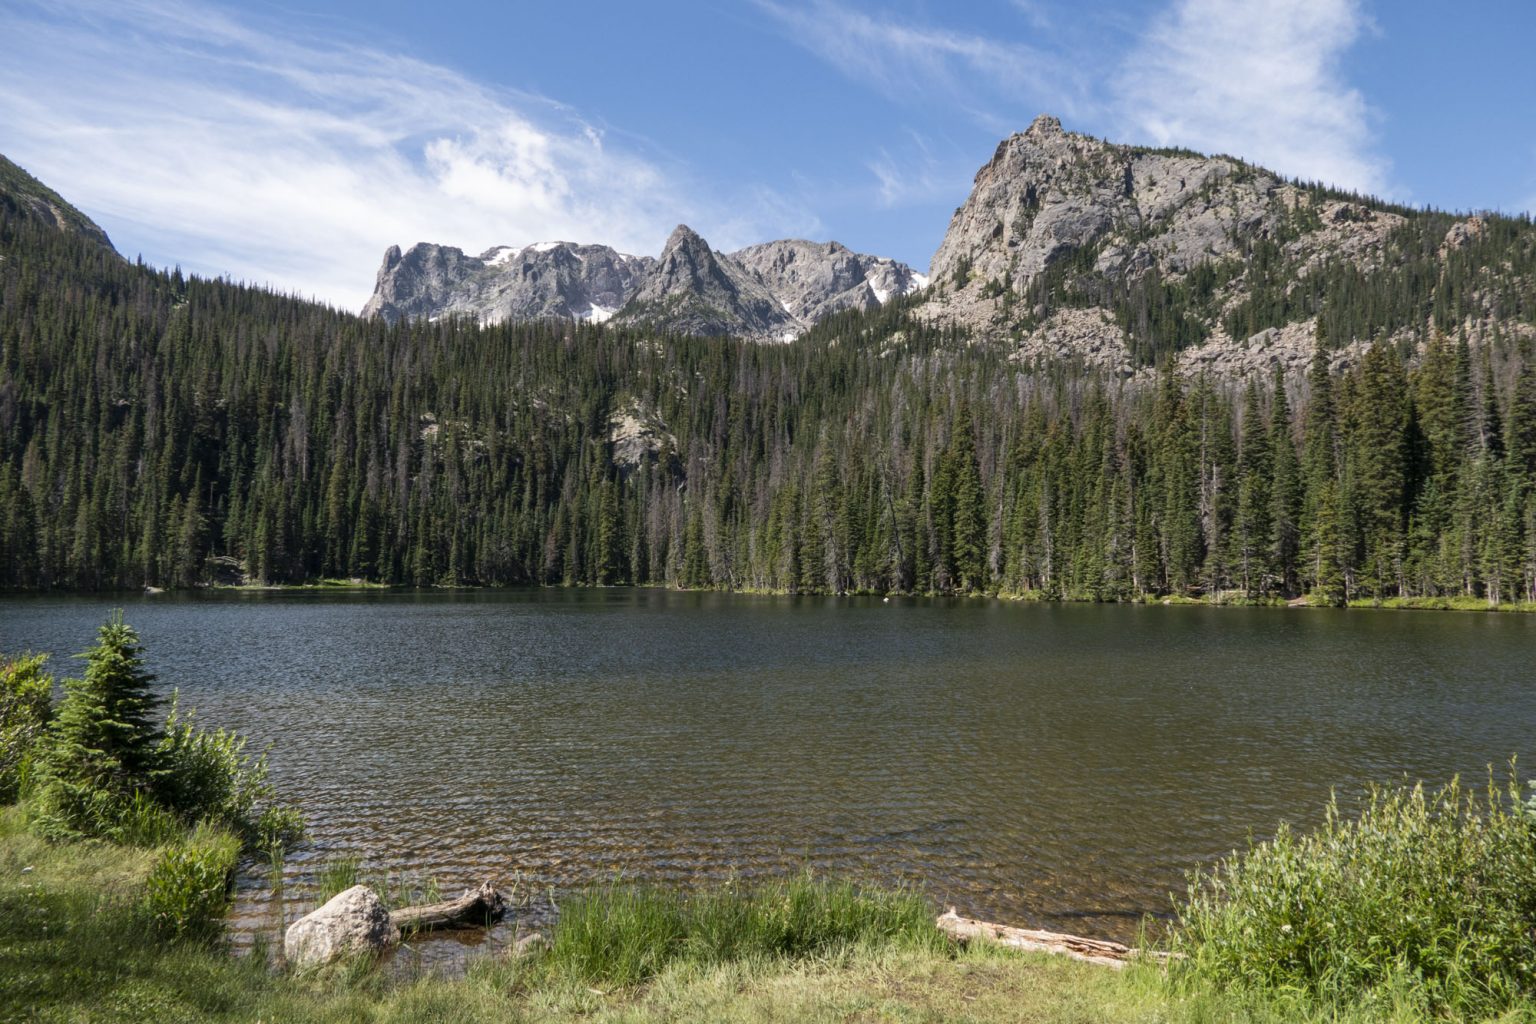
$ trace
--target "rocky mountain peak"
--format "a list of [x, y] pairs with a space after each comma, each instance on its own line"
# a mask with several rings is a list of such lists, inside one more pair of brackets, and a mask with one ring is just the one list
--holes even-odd
[[1063, 130], [1062, 124], [1059, 118], [1048, 114], [1042, 114], [1036, 117], [1024, 134], [1037, 137], [1054, 134], [1061, 134]]
[[626, 256], [608, 247], [567, 242], [542, 242], [520, 247], [496, 246], [475, 257], [454, 248], [421, 243], [402, 253], [397, 245], [386, 251], [373, 295], [362, 312], [389, 320], [451, 314], [475, 316], [484, 322], [554, 317], [600, 321], [661, 331], [707, 335], [731, 334], [766, 341], [788, 341], [828, 314], [847, 308], [870, 309], [926, 285], [927, 278], [895, 260], [857, 253], [836, 242], [818, 243], [801, 240], [771, 242], [727, 254], [715, 251], [699, 233], [680, 223], [669, 236], [658, 258]]
[[602, 322], [623, 305], [655, 260], [624, 255], [607, 246], [579, 244], [561, 241], [517, 246], [495, 246], [474, 257], [456, 248], [421, 242], [402, 253], [398, 245], [387, 249], [377, 277], [374, 293], [362, 310], [363, 316], [377, 316], [391, 322], [403, 318], [436, 318], [446, 315], [472, 316], [486, 324], [551, 317]]
[[[1383, 243], [1401, 217], [1315, 193], [1232, 158], [1114, 144], [1065, 130], [1058, 118], [1042, 114], [1023, 132], [1007, 137], [977, 174], [970, 195], [954, 215], [931, 266], [936, 284], [926, 310], [930, 316], [963, 324], [981, 336], [1007, 340], [1029, 356], [1084, 358], [1128, 372], [1146, 363], [1148, 350], [1205, 345], [1208, 357], [1243, 351], [1224, 334], [1226, 307], [1243, 299], [1242, 265], [1259, 241], [1285, 238], [1284, 257], [1300, 266], [1345, 257], [1366, 268], [1380, 264]], [[1173, 341], [1138, 327], [1125, 305], [1144, 282], [1175, 287], [1195, 274], [1225, 280], [1226, 293], [1205, 298], [1201, 319], [1181, 324]], [[1308, 341], [1283, 357], [1303, 361], [1310, 355], [1310, 332], [1296, 331]]]
[[926, 287], [928, 278], [905, 265], [890, 259], [857, 253], [835, 241], [823, 243], [792, 239], [751, 246], [731, 254], [731, 258], [741, 264], [771, 288], [789, 313], [806, 327], [831, 314], [848, 309], [872, 310], [892, 299]]
[[[1025, 131], [1006, 137], [976, 174], [971, 194], [956, 211], [931, 265], [935, 280], [919, 315], [966, 328], [974, 339], [1011, 347], [1017, 360], [1085, 363], [1131, 376], [1171, 357], [1188, 369], [1231, 378], [1305, 369], [1319, 334], [1326, 336], [1336, 364], [1348, 364], [1379, 338], [1410, 346], [1424, 341], [1434, 306], [1411, 314], [1388, 313], [1403, 295], [1421, 293], [1424, 281], [1458, 274], [1456, 328], [1470, 334], [1513, 330], [1505, 297], [1524, 287], [1518, 243], [1490, 239], [1484, 219], [1416, 211], [1328, 188], [1301, 184], [1231, 157], [1110, 143], [1063, 129], [1058, 119], [1042, 114]], [[1442, 310], [1436, 329], [1449, 330]]]
[[701, 236], [686, 225], [679, 224], [671, 233], [656, 264], [652, 279], [644, 283], [636, 299], [654, 298], [684, 289], [701, 290], [711, 288], [723, 288], [729, 290], [735, 287], [729, 276], [725, 273], [711, 248]]
[[706, 241], [695, 231], [686, 224], [679, 224], [673, 230], [663, 247], [663, 253], [673, 250], [683, 250], [695, 253], [706, 253], [711, 251]]
[[615, 322], [655, 329], [710, 336], [730, 334], [767, 338], [792, 337], [802, 329], [762, 282], [733, 260], [714, 252], [703, 238], [685, 225], [679, 225], [672, 233], [652, 271], [640, 285]]

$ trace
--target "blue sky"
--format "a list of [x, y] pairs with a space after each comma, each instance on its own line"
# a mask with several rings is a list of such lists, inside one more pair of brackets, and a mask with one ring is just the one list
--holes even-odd
[[675, 223], [688, 222], [721, 250], [778, 237], [828, 238], [925, 267], [974, 174], [1002, 138], [1049, 111], [1071, 129], [1123, 141], [1180, 145], [1242, 156], [1285, 173], [1448, 209], [1536, 209], [1536, 5], [1521, 1], [1447, 4], [1418, 0], [1130, 0], [1094, 4], [1025, 0], [970, 3], [803, 0], [619, 3], [372, 0], [296, 6], [251, 0], [238, 5], [160, 0], [0, 0], [0, 149], [96, 218], [128, 256], [269, 285], [355, 309], [367, 296], [384, 247], [429, 239], [469, 250], [564, 237], [654, 255]]

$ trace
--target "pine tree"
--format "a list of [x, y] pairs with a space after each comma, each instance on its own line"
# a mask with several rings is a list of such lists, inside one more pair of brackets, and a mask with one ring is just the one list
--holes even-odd
[[1375, 597], [1384, 596], [1398, 578], [1400, 566], [1406, 474], [1406, 433], [1409, 415], [1401, 363], [1387, 345], [1377, 344], [1368, 351], [1361, 367], [1359, 390], [1352, 417], [1355, 427], [1350, 441], [1354, 494], [1360, 510], [1366, 574]]
[[1262, 415], [1257, 383], [1250, 379], [1244, 392], [1242, 438], [1237, 465], [1238, 498], [1234, 527], [1234, 556], [1245, 595], [1252, 599], [1268, 589], [1270, 576], [1269, 557], [1271, 550], [1271, 493], [1273, 466], [1270, 448], [1270, 427]]
[[125, 624], [119, 610], [99, 630], [97, 644], [82, 655], [88, 665], [83, 678], [65, 680], [65, 696], [59, 708], [39, 773], [38, 818], [45, 834], [58, 837], [106, 834], [119, 827], [135, 796], [151, 797], [160, 777], [158, 747], [162, 735], [153, 717], [161, 702], [150, 687], [156, 677], [143, 668], [142, 650], [137, 633]]
[[1328, 356], [1319, 337], [1308, 374], [1309, 400], [1306, 412], [1302, 466], [1303, 494], [1301, 533], [1306, 580], [1310, 589], [1332, 595], [1334, 577], [1339, 571], [1336, 546], [1339, 528], [1338, 489], [1337, 424]]
[[1511, 472], [1522, 492], [1536, 486], [1536, 362], [1527, 360], [1522, 365], [1517, 378], [1507, 418], [1505, 449]]
[[948, 455], [949, 472], [952, 489], [951, 514], [952, 559], [954, 586], [961, 591], [972, 592], [986, 589], [987, 514], [977, 458], [974, 435], [969, 408], [963, 408], [958, 419]]
[[1282, 595], [1290, 596], [1297, 592], [1299, 584], [1300, 524], [1302, 505], [1300, 470], [1292, 437], [1292, 426], [1284, 376], [1277, 367], [1274, 377], [1270, 427], [1270, 443], [1272, 466], [1270, 518], [1272, 535], [1271, 560]]

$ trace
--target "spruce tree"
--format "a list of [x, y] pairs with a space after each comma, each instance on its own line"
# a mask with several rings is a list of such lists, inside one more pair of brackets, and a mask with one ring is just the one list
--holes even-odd
[[97, 644], [81, 655], [88, 664], [83, 678], [65, 680], [65, 696], [59, 708], [39, 774], [38, 821], [45, 834], [58, 837], [107, 834], [118, 828], [136, 796], [152, 797], [160, 776], [158, 747], [162, 734], [153, 717], [161, 702], [150, 687], [156, 677], [145, 670], [138, 636], [117, 610], [99, 630]]
[[1282, 594], [1290, 596], [1298, 590], [1301, 509], [1302, 505], [1300, 471], [1293, 439], [1290, 412], [1284, 377], [1277, 366], [1274, 377], [1270, 427], [1270, 445], [1272, 461], [1272, 474], [1270, 495], [1271, 560]]
[[1268, 559], [1271, 548], [1271, 491], [1273, 468], [1270, 446], [1270, 428], [1262, 416], [1257, 382], [1250, 379], [1245, 390], [1243, 409], [1242, 439], [1237, 464], [1237, 507], [1233, 530], [1234, 560], [1246, 597], [1254, 598], [1267, 589], [1270, 575]]
[[[1335, 562], [1339, 511], [1337, 507], [1337, 426], [1328, 356], [1320, 332], [1308, 374], [1309, 396], [1305, 422], [1302, 474], [1304, 496], [1301, 531], [1307, 581], [1311, 588], [1331, 593], [1333, 576], [1340, 570]], [[1330, 563], [1325, 572], [1325, 559]]]
[[1394, 581], [1399, 567], [1406, 479], [1406, 434], [1409, 417], [1405, 385], [1400, 359], [1384, 344], [1377, 343], [1367, 352], [1360, 370], [1359, 389], [1352, 417], [1355, 427], [1350, 440], [1350, 456], [1354, 493], [1360, 512], [1366, 574], [1375, 597], [1383, 596]]
[[948, 459], [950, 470], [952, 529], [952, 560], [955, 589], [966, 592], [976, 592], [986, 588], [986, 561], [988, 520], [977, 457], [971, 417], [968, 407], [961, 410], [952, 440]]

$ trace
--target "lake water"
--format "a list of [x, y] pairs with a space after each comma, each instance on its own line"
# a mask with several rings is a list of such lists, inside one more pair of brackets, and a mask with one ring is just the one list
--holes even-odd
[[283, 901], [260, 873], [242, 879], [235, 923], [246, 939], [304, 913], [318, 862], [357, 855], [372, 872], [439, 881], [446, 892], [490, 878], [540, 896], [618, 877], [679, 885], [812, 869], [884, 883], [911, 883], [964, 913], [1124, 939], [1144, 914], [1165, 915], [1186, 874], [1284, 821], [1314, 823], [1332, 787], [1352, 798], [1369, 782], [1476, 775], [1536, 747], [1536, 615], [1018, 604], [979, 601], [778, 598], [615, 589], [579, 591], [208, 594], [0, 600], [0, 650], [55, 651], [54, 672], [68, 674], [110, 607], [121, 606], [144, 640], [151, 668], [210, 724], [229, 725], [270, 746], [273, 780], [307, 813], [313, 842], [288, 860]]

